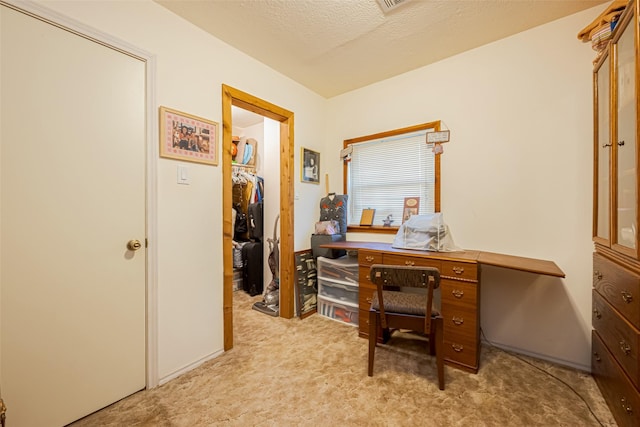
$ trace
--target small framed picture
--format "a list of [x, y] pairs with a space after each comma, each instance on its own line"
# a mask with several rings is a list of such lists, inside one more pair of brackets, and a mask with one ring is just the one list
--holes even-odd
[[319, 184], [320, 180], [320, 153], [302, 147], [301, 158], [301, 181], [304, 182]]
[[416, 215], [419, 213], [420, 197], [406, 197], [404, 200], [404, 207], [403, 212], [402, 223], [406, 222], [412, 215]]
[[367, 209], [363, 209], [361, 217], [360, 224], [362, 226], [372, 226], [373, 224], [374, 217], [375, 213], [375, 209], [369, 209], [371, 208]]
[[160, 156], [165, 158], [206, 164], [218, 166], [218, 123], [165, 107], [160, 107]]

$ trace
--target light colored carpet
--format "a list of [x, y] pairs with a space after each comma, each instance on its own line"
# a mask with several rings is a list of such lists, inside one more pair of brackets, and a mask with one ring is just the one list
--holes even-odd
[[[312, 426], [329, 425], [352, 426], [599, 426], [586, 404], [564, 384], [507, 353], [489, 346], [482, 346], [479, 374], [471, 374], [445, 366], [445, 391], [438, 391], [434, 360], [418, 342], [400, 337], [394, 338], [394, 344], [377, 347], [373, 378], [366, 375], [367, 341], [357, 336], [357, 329], [315, 314], [303, 320], [274, 318], [251, 309], [252, 303], [262, 300], [239, 291], [234, 296], [234, 324], [235, 346], [232, 350], [157, 388], [137, 393], [75, 423], [73, 427], [96, 426]], [[588, 374], [534, 359], [525, 358], [571, 385], [589, 404], [603, 425], [616, 425], [592, 377]]]

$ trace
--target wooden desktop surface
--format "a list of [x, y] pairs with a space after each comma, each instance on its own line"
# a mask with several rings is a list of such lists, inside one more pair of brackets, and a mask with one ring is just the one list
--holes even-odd
[[460, 261], [466, 261], [506, 268], [538, 274], [553, 276], [562, 278], [566, 277], [565, 273], [552, 261], [502, 254], [472, 250], [468, 250], [452, 252], [433, 252], [417, 250], [393, 248], [390, 243], [373, 242], [343, 241], [341, 242], [334, 242], [320, 245], [320, 247], [325, 248], [352, 250], [364, 249], [392, 253], [406, 254], [413, 256], [422, 256], [441, 260], [454, 259]]

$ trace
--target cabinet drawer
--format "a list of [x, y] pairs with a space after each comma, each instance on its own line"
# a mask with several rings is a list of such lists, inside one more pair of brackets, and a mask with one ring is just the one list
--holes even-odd
[[418, 266], [441, 268], [441, 264], [439, 260], [431, 259], [430, 258], [414, 257], [404, 255], [390, 254], [384, 254], [383, 259], [383, 264], [394, 265]]
[[640, 386], [638, 347], [640, 343], [640, 333], [627, 321], [618, 315], [616, 311], [603, 299], [595, 289], [592, 291], [593, 297], [593, 311], [592, 322], [593, 326], [602, 338], [605, 344], [611, 353], [618, 362], [634, 384], [638, 387]]
[[359, 266], [359, 287], [361, 288], [376, 289], [376, 285], [371, 282], [370, 279], [370, 266], [366, 266], [366, 267], [361, 266], [360, 268]]
[[442, 315], [444, 322], [444, 336], [460, 339], [472, 340], [474, 343], [478, 337], [478, 327], [477, 310], [467, 309], [445, 303], [442, 307]]
[[630, 322], [637, 328], [640, 329], [640, 276], [607, 259], [594, 252], [593, 261], [593, 267], [594, 271], [593, 280], [593, 287]]
[[359, 314], [359, 335], [368, 337], [369, 331], [369, 310], [364, 310], [360, 307]]
[[463, 307], [473, 311], [477, 311], [477, 284], [445, 279], [441, 281], [441, 300], [443, 305], [448, 304], [452, 306]]
[[476, 341], [474, 340], [459, 339], [458, 337], [450, 337], [445, 335], [444, 342], [444, 357], [446, 361], [452, 362], [455, 364], [461, 365], [475, 371], [478, 367], [478, 350]]
[[358, 253], [358, 263], [361, 267], [365, 266], [369, 266], [373, 264], [378, 264], [382, 263], [382, 253], [378, 252], [373, 252], [369, 251], [359, 250]]
[[443, 261], [441, 264], [440, 273], [442, 276], [446, 276], [452, 278], [456, 278], [468, 280], [477, 281], [477, 264], [465, 263], [449, 261]]
[[359, 307], [364, 310], [369, 310], [372, 300], [373, 295], [375, 291], [374, 289], [368, 288], [360, 287], [359, 292]]
[[622, 427], [636, 427], [640, 426], [640, 417], [636, 414], [640, 413], [640, 395], [620, 368], [613, 357], [609, 352], [596, 331], [592, 331], [592, 353], [591, 366], [592, 374], [602, 393], [618, 425]]

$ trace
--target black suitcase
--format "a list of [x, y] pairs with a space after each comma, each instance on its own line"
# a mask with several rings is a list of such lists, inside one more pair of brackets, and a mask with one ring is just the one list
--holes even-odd
[[242, 247], [243, 271], [243, 290], [252, 296], [262, 294], [263, 290], [263, 242], [247, 242]]
[[248, 206], [248, 220], [249, 238], [253, 240], [263, 240], [263, 202], [259, 202], [257, 203], [253, 203]]

